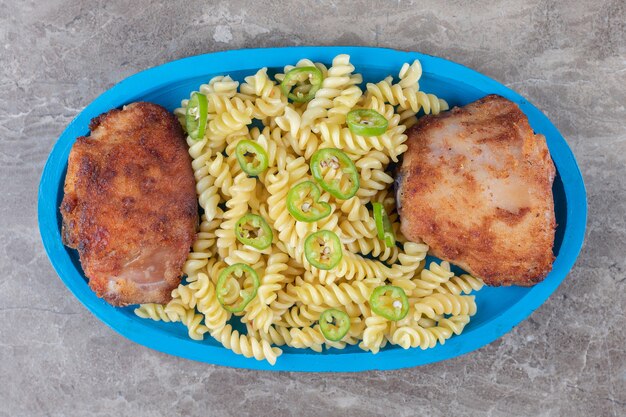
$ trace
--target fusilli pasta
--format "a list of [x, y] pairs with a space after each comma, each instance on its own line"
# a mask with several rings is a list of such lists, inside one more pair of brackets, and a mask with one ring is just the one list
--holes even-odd
[[[393, 168], [407, 147], [405, 130], [417, 121], [418, 114], [436, 114], [449, 108], [445, 101], [420, 89], [422, 68], [418, 60], [401, 66], [396, 82], [391, 76], [361, 88], [362, 79], [346, 54], [336, 56], [330, 67], [304, 58], [273, 77], [266, 67], [246, 77], [241, 85], [229, 76], [216, 76], [197, 90], [207, 98], [206, 126], [203, 137], [187, 139], [199, 204], [203, 212], [195, 241], [182, 269], [187, 280], [173, 291], [168, 305], [142, 304], [134, 311], [139, 317], [166, 322], [183, 322], [192, 339], [200, 340], [208, 333], [225, 347], [241, 355], [274, 364], [283, 351], [276, 346], [307, 348], [317, 351], [354, 345], [376, 354], [388, 343], [403, 347], [431, 348], [463, 330], [476, 310], [475, 297], [466, 295], [482, 287], [482, 281], [469, 275], [454, 276], [447, 262], [432, 263], [424, 270], [427, 244], [410, 242], [402, 235], [395, 201]], [[304, 181], [316, 181], [310, 172], [311, 156], [324, 147], [342, 150], [357, 168], [359, 188], [350, 198], [341, 199], [327, 189], [320, 190], [319, 201], [329, 205], [330, 214], [309, 222], [295, 218], [288, 204], [289, 189]], [[312, 233], [324, 230], [337, 234], [343, 255], [335, 267], [328, 270], [308, 259], [304, 243]], [[291, 102], [279, 86], [290, 70], [315, 66], [323, 78], [307, 102]], [[409, 298], [408, 314], [396, 321], [380, 316], [370, 303], [373, 290], [382, 285], [399, 286]], [[226, 308], [220, 304], [233, 305], [248, 289], [229, 277], [231, 285], [222, 288], [218, 277], [229, 266], [244, 263], [259, 276], [252, 299], [239, 309]], [[234, 228], [239, 219], [250, 213], [263, 217], [274, 239], [264, 247], [241, 243]], [[348, 113], [357, 109], [373, 110], [388, 121], [386, 131], [375, 136], [355, 135], [347, 123]], [[329, 308], [340, 309], [350, 320], [350, 326], [338, 342], [327, 340], [319, 317]], [[266, 154], [267, 168], [251, 177], [237, 152], [241, 140], [254, 141]], [[382, 203], [398, 245], [381, 240], [371, 206], [372, 202]], [[320, 165], [322, 183], [335, 180], [344, 186], [348, 175], [331, 164]], [[189, 100], [183, 100], [175, 113], [184, 127]], [[233, 328], [233, 315], [247, 328], [243, 333]]]

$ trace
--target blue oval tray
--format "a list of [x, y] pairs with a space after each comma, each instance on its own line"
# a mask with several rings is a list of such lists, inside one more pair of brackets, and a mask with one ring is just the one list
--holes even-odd
[[[504, 334], [527, 317], [553, 293], [572, 267], [582, 245], [586, 224], [587, 209], [585, 188], [577, 163], [565, 140], [544, 114], [520, 95], [499, 83], [477, 72], [447, 60], [418, 53], [367, 47], [290, 47], [226, 51], [185, 58], [143, 71], [124, 80], [105, 92], [85, 108], [68, 126], [57, 141], [47, 161], [41, 179], [38, 202], [39, 226], [45, 249], [58, 275], [75, 296], [97, 317], [119, 333], [136, 342], [163, 352], [207, 363], [253, 369], [299, 371], [354, 371], [395, 369], [426, 364], [458, 356], [488, 344]], [[533, 129], [545, 136], [558, 173], [553, 186], [557, 224], [555, 247], [556, 258], [552, 271], [543, 282], [533, 287], [485, 288], [477, 293], [478, 312], [462, 334], [433, 349], [403, 349], [390, 345], [376, 355], [362, 351], [355, 347], [318, 353], [312, 351], [286, 348], [275, 366], [234, 354], [209, 337], [202, 341], [188, 339], [186, 329], [179, 323], [162, 323], [135, 317], [132, 307], [114, 308], [96, 296], [88, 287], [76, 251], [63, 246], [61, 239], [61, 218], [58, 208], [63, 196], [63, 186], [70, 149], [76, 138], [88, 134], [88, 121], [104, 112], [138, 100], [154, 102], [173, 110], [200, 85], [215, 75], [228, 74], [239, 81], [263, 67], [277, 69], [306, 57], [329, 64], [334, 56], [343, 53], [350, 54], [352, 62], [367, 81], [377, 81], [388, 75], [396, 75], [402, 64], [419, 58], [425, 71], [420, 82], [421, 89], [446, 99], [452, 105], [463, 105], [491, 93], [499, 94], [517, 103], [528, 118]]]

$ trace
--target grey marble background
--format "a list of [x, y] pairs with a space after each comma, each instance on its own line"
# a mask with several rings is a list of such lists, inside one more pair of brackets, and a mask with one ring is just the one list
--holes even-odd
[[[145, 416], [170, 415], [237, 416], [377, 416], [626, 416], [625, 294], [626, 286], [626, 17], [624, 1], [519, 1], [443, 2], [439, 0], [405, 1], [229, 1], [217, 2], [163, 1], [0, 1], [0, 377], [0, 416]], [[399, 371], [356, 374], [306, 374], [242, 371], [196, 363], [152, 351], [126, 340], [98, 321], [73, 297], [56, 276], [42, 248], [36, 222], [36, 197], [40, 173], [51, 147], [70, 120], [101, 92], [137, 71], [178, 58], [206, 52], [233, 48], [311, 44], [332, 45], [373, 45], [420, 51], [452, 59], [491, 76], [525, 95], [552, 119], [570, 144], [580, 164], [587, 185], [590, 212], [586, 242], [575, 268], [554, 295], [527, 320], [501, 339], [477, 351], [443, 363]]]

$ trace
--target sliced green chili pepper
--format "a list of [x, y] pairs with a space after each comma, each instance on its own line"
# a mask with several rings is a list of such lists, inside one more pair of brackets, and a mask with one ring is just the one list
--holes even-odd
[[321, 332], [326, 339], [332, 341], [339, 341], [346, 335], [350, 328], [350, 317], [343, 311], [335, 309], [326, 309], [321, 315], [319, 321]]
[[[259, 278], [256, 272], [249, 266], [242, 263], [238, 263], [230, 266], [225, 269], [220, 273], [216, 286], [217, 299], [224, 308], [230, 312], [235, 313], [243, 311], [247, 304], [256, 296], [259, 285]], [[241, 300], [238, 304], [232, 305], [226, 301], [227, 296], [235, 290], [238, 294], [238, 299], [241, 298]]]
[[378, 315], [393, 321], [397, 321], [403, 319], [407, 314], [409, 310], [409, 304], [408, 299], [403, 289], [399, 287], [390, 285], [380, 286], [374, 289], [370, 297], [370, 306], [373, 312]]
[[319, 201], [321, 194], [319, 187], [313, 181], [305, 181], [296, 185], [289, 190], [287, 197], [287, 206], [288, 210], [296, 220], [304, 222], [311, 222], [319, 220], [328, 216], [331, 212], [331, 206], [327, 202]]
[[[349, 199], [355, 195], [359, 187], [359, 175], [356, 167], [352, 161], [345, 153], [338, 149], [333, 148], [319, 149], [312, 155], [310, 165], [311, 171], [314, 178], [324, 190], [339, 199]], [[335, 171], [341, 173], [338, 179]]]
[[280, 85], [283, 94], [293, 101], [298, 102], [307, 102], [314, 98], [316, 92], [321, 88], [323, 80], [323, 74], [317, 67], [312, 66], [294, 68], [286, 73], [283, 80]]
[[185, 119], [187, 132], [192, 139], [198, 140], [203, 138], [207, 122], [208, 108], [208, 102], [206, 96], [197, 92], [193, 92], [187, 106]]
[[384, 134], [388, 127], [388, 121], [384, 116], [374, 110], [368, 109], [357, 109], [351, 111], [348, 113], [346, 122], [351, 132], [357, 135], [364, 136], [378, 136]]
[[250, 176], [256, 176], [266, 169], [268, 165], [268, 156], [266, 151], [258, 144], [250, 140], [241, 140], [236, 147], [236, 156], [242, 170]]
[[270, 227], [264, 218], [255, 214], [246, 214], [238, 220], [235, 226], [235, 234], [238, 240], [245, 245], [248, 245], [260, 250], [268, 248], [271, 244], [273, 239], [273, 233]]
[[311, 265], [319, 269], [325, 270], [329, 270], [337, 266], [342, 257], [342, 250], [341, 243], [338, 237], [334, 232], [326, 230], [321, 230], [311, 234], [305, 239], [304, 246], [305, 257]]
[[382, 204], [377, 202], [372, 203], [373, 207], [373, 213], [379, 239], [384, 241], [385, 244], [388, 248], [394, 246], [396, 241], [394, 232], [389, 218]]

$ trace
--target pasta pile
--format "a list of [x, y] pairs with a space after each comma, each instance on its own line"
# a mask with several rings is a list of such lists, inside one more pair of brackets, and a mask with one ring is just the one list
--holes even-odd
[[[199, 203], [203, 210], [199, 232], [184, 267], [186, 282], [172, 292], [173, 300], [166, 305], [145, 304], [134, 310], [139, 317], [183, 323], [192, 339], [201, 340], [207, 333], [235, 353], [274, 364], [284, 345], [317, 351], [353, 345], [375, 354], [388, 343], [407, 349], [411, 347], [430, 348], [461, 332], [477, 309], [474, 299], [469, 293], [482, 287], [482, 281], [469, 275], [455, 276], [447, 262], [425, 264], [428, 245], [407, 241], [401, 234], [392, 185], [394, 179], [387, 169], [407, 148], [405, 130], [416, 122], [417, 113], [435, 114], [448, 109], [447, 102], [418, 89], [422, 70], [419, 61], [402, 66], [397, 83], [390, 77], [361, 89], [362, 76], [356, 73], [348, 55], [337, 55], [330, 67], [304, 59], [271, 78], [264, 67], [240, 84], [227, 76], [215, 77], [198, 89], [208, 100], [208, 118], [204, 136], [198, 140], [188, 138]], [[294, 185], [313, 179], [309, 167], [311, 155], [322, 148], [338, 148], [350, 157], [358, 171], [360, 187], [353, 197], [343, 201], [323, 191], [319, 200], [331, 205], [331, 215], [313, 222], [298, 222], [286, 208], [287, 193]], [[218, 302], [216, 291], [217, 279], [226, 266], [243, 263], [256, 270], [260, 281], [257, 294], [241, 312], [231, 313]], [[337, 266], [329, 270], [321, 270], [310, 264], [304, 254], [303, 243], [307, 236], [319, 230], [333, 231], [341, 241], [343, 255]], [[323, 75], [323, 83], [312, 100], [304, 103], [290, 102], [278, 85], [292, 68], [316, 66]], [[409, 299], [409, 313], [402, 319], [394, 322], [372, 312], [369, 301], [374, 288], [387, 284], [402, 288]], [[274, 233], [271, 246], [262, 250], [241, 244], [235, 236], [235, 223], [249, 212], [265, 218]], [[346, 115], [355, 108], [376, 110], [388, 120], [388, 128], [383, 135], [365, 137], [353, 134], [346, 124]], [[260, 145], [268, 155], [268, 168], [256, 177], [248, 176], [240, 166], [234, 152], [239, 142], [248, 139]], [[319, 315], [331, 307], [348, 313], [351, 326], [340, 341], [328, 341], [320, 330]], [[381, 202], [389, 217], [398, 242], [389, 248], [378, 238], [369, 203]], [[234, 329], [231, 319], [234, 314], [246, 327], [245, 333]], [[184, 122], [188, 100], [175, 113]]]

